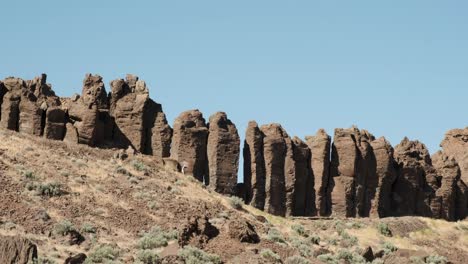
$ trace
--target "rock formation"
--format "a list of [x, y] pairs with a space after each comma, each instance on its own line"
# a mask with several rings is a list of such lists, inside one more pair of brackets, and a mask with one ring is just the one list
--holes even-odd
[[228, 195], [236, 195], [237, 176], [239, 163], [240, 147], [240, 139], [235, 125], [227, 117], [226, 113], [222, 112], [218, 112], [209, 117], [209, 133], [207, 145], [207, 152], [209, 168], [209, 178], [208, 183], [216, 192]]
[[27, 264], [34, 263], [34, 259], [37, 259], [38, 255], [37, 251], [37, 247], [30, 241], [24, 238], [18, 237], [0, 236], [0, 263], [4, 263]]
[[330, 214], [331, 204], [330, 190], [328, 188], [329, 180], [330, 157], [331, 137], [322, 129], [320, 129], [315, 136], [306, 137], [306, 141], [311, 151], [311, 166], [314, 179], [315, 197], [315, 203], [317, 210], [317, 214], [321, 216], [326, 216]]
[[462, 129], [455, 129], [448, 131], [445, 135], [445, 137], [441, 143], [441, 146], [445, 155], [451, 156], [455, 159], [459, 166], [461, 171], [461, 178], [466, 184], [468, 181], [468, 127]]
[[119, 147], [124, 148], [131, 146], [136, 150], [142, 153], [147, 154], [154, 155], [161, 158], [169, 156], [172, 132], [172, 130], [168, 124], [164, 113], [163, 113], [161, 105], [156, 103], [149, 98], [149, 92], [147, 88], [146, 83], [134, 75], [127, 75], [126, 80], [118, 79], [111, 82], [111, 86], [112, 90], [110, 100], [110, 114], [115, 123], [113, 134], [114, 143]]
[[208, 166], [207, 155], [207, 149], [208, 129], [202, 114], [199, 110], [191, 110], [181, 113], [176, 119], [173, 127], [174, 131], [171, 150], [171, 158], [175, 159], [181, 164], [181, 168], [184, 174], [190, 174], [203, 183], [206, 179]]
[[250, 121], [247, 128], [245, 138], [243, 151], [244, 163], [244, 181], [246, 190], [246, 202], [259, 209], [264, 210], [266, 192], [265, 194], [265, 164], [263, 152], [263, 135], [255, 121]]
[[263, 148], [265, 167], [265, 192], [266, 190], [265, 204], [264, 208], [266, 212], [276, 215], [282, 216], [286, 216], [286, 195], [285, 162], [287, 150], [287, 145], [285, 141], [286, 136], [282, 127], [278, 124], [270, 124], [268, 125], [263, 125], [260, 129], [264, 136], [264, 148]]
[[294, 190], [292, 200], [292, 209], [291, 215], [296, 216], [312, 216], [317, 214], [315, 200], [314, 177], [312, 173], [311, 162], [311, 151], [307, 144], [298, 137], [294, 137], [292, 140], [294, 168], [294, 178], [293, 176]]
[[392, 202], [392, 187], [397, 177], [397, 166], [393, 156], [394, 150], [390, 143], [383, 137], [381, 137], [371, 142], [371, 144], [375, 158], [376, 164], [376, 189], [374, 197], [371, 198], [371, 205], [370, 216], [375, 217], [386, 217], [393, 214], [391, 210]]

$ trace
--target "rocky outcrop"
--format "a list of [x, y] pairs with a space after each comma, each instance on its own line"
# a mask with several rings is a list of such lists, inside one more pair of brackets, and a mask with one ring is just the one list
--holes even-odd
[[426, 192], [430, 192], [426, 179], [428, 168], [432, 166], [429, 152], [425, 146], [425, 145], [418, 141], [411, 141], [407, 138], [404, 138], [399, 145], [396, 146], [395, 151], [395, 158], [398, 164], [398, 176], [394, 185], [394, 204], [393, 208], [396, 216], [409, 215], [415, 215], [426, 216], [430, 215], [430, 205], [427, 200], [427, 196]]
[[445, 155], [453, 157], [459, 165], [461, 172], [461, 178], [466, 184], [468, 181], [468, 127], [462, 129], [455, 129], [448, 131], [445, 135], [445, 137], [441, 143], [441, 146]]
[[0, 236], [0, 263], [30, 264], [34, 263], [34, 259], [37, 259], [38, 255], [37, 251], [37, 247], [32, 242], [27, 239], [19, 237]]
[[331, 138], [323, 129], [317, 131], [316, 136], [310, 136], [306, 137], [306, 141], [311, 151], [311, 164], [312, 174], [314, 178], [315, 198], [315, 203], [318, 215], [323, 216], [328, 216], [331, 212], [331, 197], [330, 190], [328, 187], [330, 179], [329, 180], [330, 172], [329, 174], [330, 162], [330, 156]]
[[331, 165], [330, 174], [331, 179], [329, 187], [331, 189], [332, 213], [334, 216], [356, 217], [356, 188], [358, 164], [360, 156], [356, 144], [356, 133], [358, 133], [354, 127], [350, 129], [335, 129], [334, 141], [332, 147]]
[[244, 181], [246, 192], [246, 202], [259, 209], [264, 210], [266, 192], [265, 194], [265, 162], [263, 152], [263, 135], [255, 121], [250, 121], [246, 131], [243, 151], [244, 163]]
[[317, 211], [316, 212], [314, 181], [314, 177], [312, 173], [311, 162], [311, 151], [307, 144], [298, 137], [294, 137], [292, 140], [294, 169], [294, 172], [292, 180], [294, 184], [294, 188], [292, 194], [292, 206], [291, 215], [296, 216], [311, 216], [316, 215]]
[[207, 149], [208, 129], [202, 114], [199, 110], [192, 110], [181, 113], [176, 119], [173, 127], [174, 131], [171, 150], [171, 158], [177, 160], [181, 165], [182, 173], [192, 175], [197, 179], [202, 182], [206, 180], [208, 166], [207, 153]]
[[72, 133], [73, 136], [65, 136], [66, 140], [71, 140], [76, 132], [77, 135], [78, 143], [93, 146], [100, 142], [98, 142], [98, 124], [100, 111], [105, 110], [108, 105], [107, 95], [105, 90], [104, 83], [101, 76], [88, 74], [83, 81], [82, 96], [76, 94], [64, 102], [68, 115], [69, 121], [73, 126], [66, 125], [66, 133]]
[[374, 197], [370, 197], [371, 204], [370, 217], [386, 217], [393, 214], [391, 207], [392, 207], [392, 187], [397, 177], [397, 166], [393, 156], [394, 150], [390, 143], [383, 137], [381, 137], [371, 142], [376, 164], [376, 189]]
[[[2, 106], [1, 108], [2, 112], [0, 126], [4, 128], [38, 136], [44, 135], [45, 126], [48, 124], [47, 119], [47, 113], [48, 109], [53, 107], [57, 108], [60, 104], [60, 100], [53, 92], [50, 84], [46, 84], [46, 74], [42, 75], [31, 80], [25, 81], [19, 78], [9, 77], [4, 80], [0, 88], [0, 93]], [[65, 119], [58, 120], [55, 118], [54, 122], [64, 124]], [[54, 136], [52, 139], [56, 139]]]
[[288, 136], [284, 134], [283, 128], [278, 124], [270, 124], [268, 125], [263, 125], [260, 129], [264, 136], [263, 143], [264, 148], [263, 148], [265, 167], [265, 193], [266, 191], [264, 211], [275, 215], [286, 216], [286, 195], [285, 162], [287, 150], [288, 147], [285, 140]]
[[222, 112], [218, 112], [209, 117], [209, 133], [207, 145], [207, 153], [209, 168], [208, 175], [209, 173], [208, 183], [216, 192], [228, 195], [235, 195], [236, 193], [238, 166], [239, 166], [240, 144], [240, 139], [235, 125], [227, 117], [226, 113]]
[[161, 158], [168, 157], [170, 153], [169, 149], [171, 144], [172, 130], [168, 124], [164, 113], [163, 113], [161, 105], [156, 103], [149, 98], [149, 92], [145, 82], [141, 80], [135, 75], [127, 75], [125, 80], [118, 79], [111, 82], [111, 86], [112, 90], [110, 100], [110, 114], [114, 121], [113, 138], [116, 145], [121, 148], [126, 148], [130, 146], [141, 153], [153, 155]]

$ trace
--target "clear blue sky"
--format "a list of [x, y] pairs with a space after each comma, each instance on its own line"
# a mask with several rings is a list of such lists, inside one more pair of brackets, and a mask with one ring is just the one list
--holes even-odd
[[151, 97], [162, 104], [171, 123], [180, 112], [198, 107], [207, 117], [216, 111], [224, 110], [237, 126], [243, 137], [248, 120], [256, 120], [261, 124], [272, 122], [281, 123], [291, 135], [303, 137], [324, 127], [331, 135], [335, 127], [348, 127], [354, 124], [379, 136], [385, 135], [395, 146], [404, 136], [422, 141], [434, 152], [448, 129], [468, 126], [468, 1], [332, 1], [275, 1], [271, 0], [197, 1], [16, 1], [3, 1], [0, 14], [0, 77], [13, 76], [31, 78], [43, 72], [47, 73], [56, 92], [63, 97], [81, 91], [82, 78], [88, 72], [102, 75], [109, 91], [109, 82], [128, 73], [137, 74], [149, 84]]

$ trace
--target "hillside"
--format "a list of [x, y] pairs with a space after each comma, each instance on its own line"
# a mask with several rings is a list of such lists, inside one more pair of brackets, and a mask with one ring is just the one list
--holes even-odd
[[[52, 140], [1, 129], [0, 134], [0, 201], [0, 262], [8, 258], [9, 250], [13, 250], [6, 237], [17, 236], [26, 238], [36, 245], [40, 263], [64, 263], [66, 258], [82, 253], [87, 255], [87, 263], [185, 263], [319, 263], [364, 263], [363, 256], [376, 263], [444, 263], [430, 261], [444, 258], [453, 263], [463, 263], [468, 257], [468, 221], [450, 222], [419, 217], [408, 217], [375, 219], [371, 218], [285, 217], [274, 216], [244, 204], [237, 199], [221, 195], [206, 187], [192, 177], [173, 170], [170, 163], [164, 164], [154, 156], [135, 154], [116, 149], [100, 149], [73, 143]], [[206, 254], [197, 251], [189, 245], [203, 250]], [[368, 252], [367, 247], [372, 247], [373, 254]], [[159, 260], [150, 256], [158, 254]]]

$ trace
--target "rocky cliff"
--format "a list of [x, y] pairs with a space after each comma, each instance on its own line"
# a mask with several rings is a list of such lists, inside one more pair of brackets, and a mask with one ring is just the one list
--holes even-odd
[[59, 140], [104, 148], [132, 149], [136, 152], [153, 156], [157, 162], [166, 163], [197, 179], [217, 192], [227, 195], [237, 195], [256, 208], [280, 216], [384, 217], [415, 215], [452, 220], [464, 219], [468, 211], [468, 189], [465, 183], [468, 179], [468, 128], [449, 130], [441, 144], [443, 150], [431, 156], [423, 143], [405, 138], [394, 149], [384, 137], [376, 139], [370, 132], [355, 127], [335, 130], [333, 139], [322, 129], [304, 140], [290, 136], [280, 124], [268, 124], [260, 127], [253, 121], [248, 124], [243, 148], [244, 166], [244, 181], [242, 185], [237, 184], [240, 152], [240, 139], [236, 126], [223, 111], [212, 115], [207, 123], [199, 110], [192, 110], [181, 113], [176, 119], [172, 129], [169, 125], [161, 105], [150, 99], [147, 84], [134, 75], [127, 75], [125, 79], [116, 79], [110, 83], [111, 90], [107, 94], [102, 76], [87, 74], [83, 82], [81, 95], [76, 94], [69, 98], [58, 98], [46, 80], [46, 74], [34, 79], [26, 81], [19, 78], [9, 77], [0, 82], [0, 127], [53, 140]]

